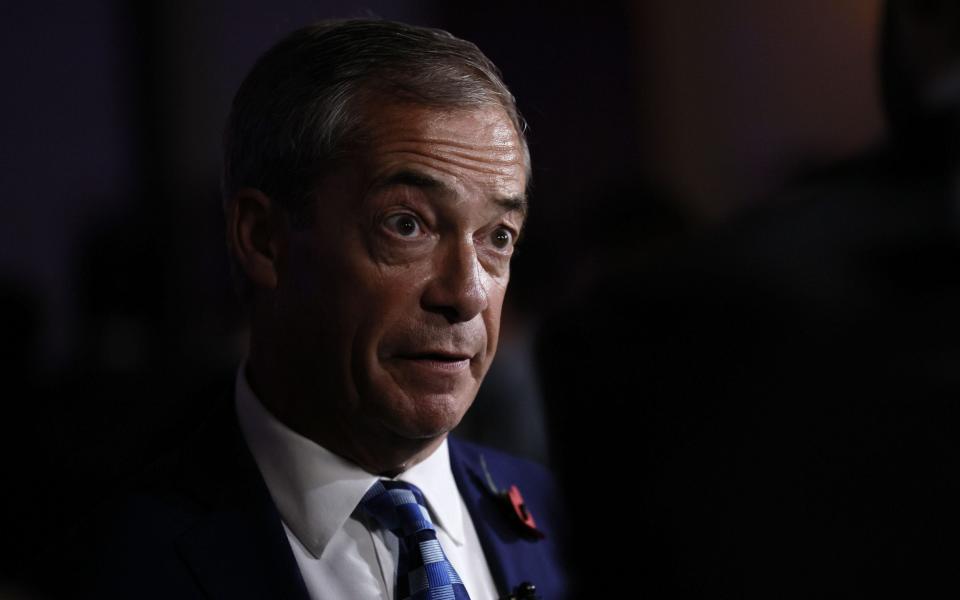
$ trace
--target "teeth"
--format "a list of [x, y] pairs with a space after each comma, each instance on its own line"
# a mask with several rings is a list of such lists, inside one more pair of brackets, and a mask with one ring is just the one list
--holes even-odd
[[469, 360], [470, 356], [458, 355], [454, 355], [435, 353], [412, 353], [405, 356], [407, 359], [416, 360], [428, 360], [446, 362], [458, 362], [466, 360]]

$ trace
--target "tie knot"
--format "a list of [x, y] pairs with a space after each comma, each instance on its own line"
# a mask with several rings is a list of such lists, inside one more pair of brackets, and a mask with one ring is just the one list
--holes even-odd
[[403, 481], [379, 480], [374, 483], [361, 500], [360, 507], [370, 515], [383, 527], [392, 531], [400, 537], [405, 537], [420, 531], [434, 529], [428, 513], [422, 491], [415, 485]]

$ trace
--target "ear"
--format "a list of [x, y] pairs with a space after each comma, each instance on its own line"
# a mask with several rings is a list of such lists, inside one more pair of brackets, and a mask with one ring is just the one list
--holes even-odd
[[238, 265], [245, 273], [251, 284], [258, 288], [276, 289], [278, 280], [278, 259], [286, 239], [285, 221], [279, 207], [261, 191], [251, 188], [241, 188], [233, 199], [232, 210], [227, 220], [227, 230], [228, 242]]

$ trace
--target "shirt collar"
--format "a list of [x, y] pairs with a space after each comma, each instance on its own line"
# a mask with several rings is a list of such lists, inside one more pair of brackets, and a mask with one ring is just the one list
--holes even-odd
[[448, 443], [445, 438], [441, 445], [429, 457], [400, 474], [396, 479], [416, 485], [423, 492], [435, 526], [445, 531], [458, 547], [465, 542], [463, 504], [451, 470]]
[[[235, 389], [237, 415], [241, 430], [283, 520], [300, 542], [314, 557], [319, 558], [334, 535], [352, 515], [362, 497], [378, 477], [299, 434], [276, 419], [256, 397], [245, 377], [245, 360], [238, 370]], [[395, 478], [416, 485], [424, 494], [435, 525], [443, 529], [458, 546], [465, 542], [462, 503], [451, 471], [447, 439], [431, 455]]]

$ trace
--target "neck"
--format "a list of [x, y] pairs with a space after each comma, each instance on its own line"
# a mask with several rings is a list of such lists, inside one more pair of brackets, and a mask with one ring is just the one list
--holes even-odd
[[383, 461], [379, 467], [375, 466], [368, 466], [358, 463], [368, 472], [382, 476], [393, 478], [430, 457], [439, 447], [446, 438], [446, 435], [430, 440], [430, 444], [422, 448], [417, 452], [409, 456], [404, 460], [400, 461], [394, 460]]

